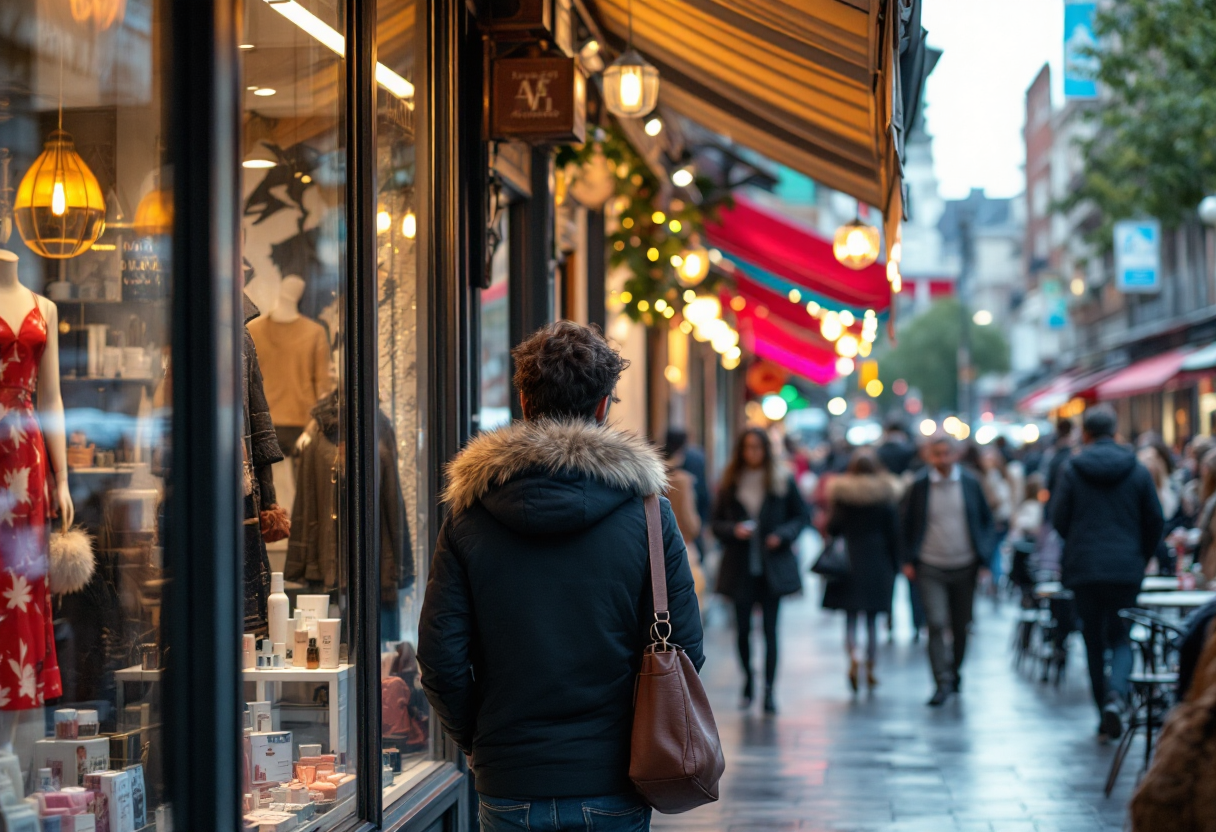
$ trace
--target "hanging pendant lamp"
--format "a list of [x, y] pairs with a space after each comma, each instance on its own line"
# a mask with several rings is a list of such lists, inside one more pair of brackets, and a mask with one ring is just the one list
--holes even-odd
[[839, 227], [834, 237], [833, 252], [836, 259], [845, 266], [859, 270], [872, 264], [878, 259], [880, 235], [878, 228], [865, 224], [859, 217]]
[[657, 104], [659, 88], [659, 71], [651, 65], [633, 48], [632, 35], [632, 0], [628, 2], [628, 45], [626, 51], [604, 71], [603, 80], [605, 106], [611, 114], [625, 118], [640, 118], [652, 112]]
[[75, 149], [71, 136], [60, 128], [49, 135], [42, 152], [27, 171], [18, 188], [14, 205], [14, 216], [19, 233], [26, 245], [44, 258], [65, 259], [77, 256], [90, 248], [105, 229], [105, 203], [101, 188], [96, 177]]

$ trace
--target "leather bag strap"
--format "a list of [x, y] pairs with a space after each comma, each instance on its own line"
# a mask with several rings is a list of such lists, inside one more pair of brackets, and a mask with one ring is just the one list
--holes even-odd
[[651, 494], [644, 498], [644, 505], [648, 539], [650, 571], [656, 621], [666, 621], [668, 617], [668, 601], [665, 566], [665, 555], [662, 537], [662, 525], [658, 495]]

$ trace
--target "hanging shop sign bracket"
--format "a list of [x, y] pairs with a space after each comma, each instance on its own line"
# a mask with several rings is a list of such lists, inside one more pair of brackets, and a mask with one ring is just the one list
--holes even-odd
[[569, 142], [582, 143], [585, 139], [586, 107], [586, 79], [573, 58], [561, 54], [529, 57], [495, 59], [491, 72], [491, 97], [490, 132], [493, 139], [519, 139], [534, 144]]

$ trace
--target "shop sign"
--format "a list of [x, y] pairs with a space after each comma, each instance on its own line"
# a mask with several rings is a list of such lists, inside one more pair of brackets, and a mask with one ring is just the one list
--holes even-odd
[[481, 28], [493, 34], [496, 40], [549, 40], [569, 56], [573, 56], [573, 25], [571, 0], [516, 0], [512, 3], [492, 2], [479, 18]]
[[519, 138], [534, 143], [561, 142], [584, 142], [585, 136], [586, 80], [572, 58], [561, 56], [501, 59], [494, 62], [492, 84], [491, 133], [495, 139]]
[[1044, 326], [1050, 330], [1061, 330], [1065, 328], [1068, 322], [1068, 304], [1060, 279], [1044, 279], [1041, 284], [1044, 301]]
[[1064, 92], [1067, 100], [1095, 99], [1098, 95], [1096, 77], [1098, 59], [1086, 52], [1098, 45], [1093, 26], [1097, 3], [1093, 2], [1066, 2], [1064, 9]]
[[1154, 294], [1159, 292], [1161, 287], [1160, 242], [1160, 223], [1156, 220], [1125, 220], [1114, 224], [1115, 283], [1117, 290], [1126, 294]]

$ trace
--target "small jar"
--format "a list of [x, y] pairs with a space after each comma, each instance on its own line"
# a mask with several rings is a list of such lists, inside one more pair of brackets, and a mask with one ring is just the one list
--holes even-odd
[[58, 739], [78, 739], [78, 715], [76, 709], [59, 709], [54, 712], [55, 730], [55, 737]]
[[99, 736], [99, 727], [98, 714], [96, 710], [77, 710], [78, 721], [78, 737], [82, 738]]
[[159, 645], [155, 643], [143, 643], [140, 645], [141, 665], [141, 669], [147, 671], [160, 669], [160, 660]]

